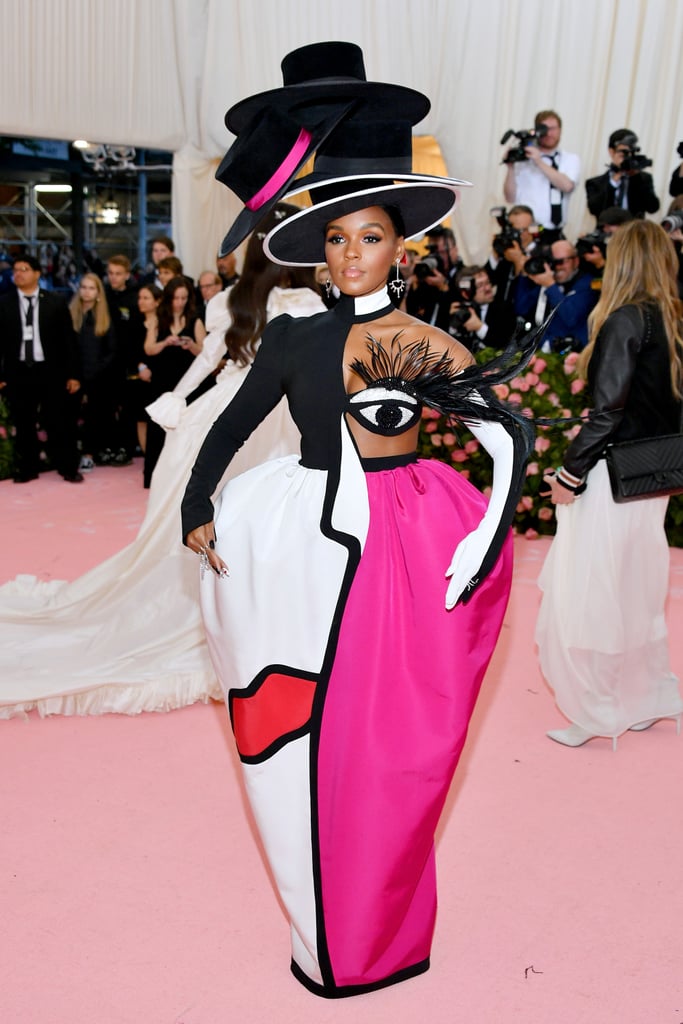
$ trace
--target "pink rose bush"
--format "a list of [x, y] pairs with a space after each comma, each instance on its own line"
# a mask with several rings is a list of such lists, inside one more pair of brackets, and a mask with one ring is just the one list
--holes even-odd
[[[513, 377], [508, 383], [496, 385], [493, 390], [497, 397], [512, 407], [517, 413], [537, 420], [569, 418], [588, 415], [586, 383], [576, 376], [577, 352], [562, 356], [550, 353], [534, 357], [527, 368]], [[581, 423], [559, 423], [555, 426], [537, 425], [533, 454], [526, 468], [525, 486], [514, 517], [514, 529], [519, 534], [529, 538], [555, 533], [555, 507], [546, 499], [539, 498], [538, 493], [544, 472], [561, 465], [567, 446], [580, 429]], [[475, 438], [462, 426], [450, 423], [432, 410], [423, 410], [418, 453], [424, 457], [439, 458], [451, 464], [484, 494], [490, 493], [491, 473], [491, 460]], [[670, 499], [667, 521], [667, 532], [671, 543], [683, 547], [683, 495]], [[498, 353], [488, 348], [476, 357], [481, 362], [487, 362]]]

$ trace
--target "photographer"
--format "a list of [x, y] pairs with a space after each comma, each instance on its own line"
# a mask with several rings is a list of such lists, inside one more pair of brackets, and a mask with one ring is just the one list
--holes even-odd
[[683, 300], [683, 192], [672, 200], [666, 215], [662, 220], [661, 225], [673, 243], [678, 262], [678, 271], [677, 275], [679, 295]]
[[642, 218], [647, 213], [654, 213], [659, 209], [660, 203], [654, 191], [653, 177], [643, 169], [652, 165], [652, 161], [640, 153], [637, 135], [628, 129], [618, 129], [610, 135], [608, 145], [610, 160], [607, 171], [603, 174], [587, 180], [585, 185], [589, 212], [598, 218], [605, 209], [616, 206], [628, 210], [633, 216]]
[[533, 212], [530, 207], [519, 204], [512, 207], [506, 212], [504, 207], [493, 208], [490, 212], [496, 218], [501, 229], [493, 238], [493, 250], [486, 263], [486, 270], [491, 281], [497, 289], [497, 296], [499, 300], [514, 306], [514, 296], [517, 278], [522, 273], [527, 256], [535, 249], [538, 230], [533, 221]]
[[516, 318], [512, 307], [499, 299], [485, 267], [481, 266], [462, 267], [455, 278], [459, 294], [459, 299], [451, 303], [448, 332], [473, 352], [485, 347], [492, 347], [502, 351], [512, 338], [516, 325]]
[[635, 219], [629, 211], [619, 207], [608, 207], [599, 215], [596, 229], [592, 232], [577, 239], [576, 246], [581, 268], [591, 274], [594, 279], [594, 287], [598, 287], [597, 282], [601, 283], [606, 260], [606, 249], [611, 236], [624, 224]]
[[406, 312], [447, 332], [450, 316], [450, 305], [457, 297], [455, 286], [455, 276], [462, 266], [453, 230], [438, 226], [426, 233], [426, 243], [427, 255], [416, 263], [409, 281], [409, 286], [406, 298]]
[[595, 288], [590, 274], [580, 271], [578, 254], [574, 246], [566, 240], [560, 240], [553, 243], [550, 250], [533, 256], [528, 260], [524, 275], [520, 278], [516, 299], [516, 313], [532, 327], [540, 324], [555, 309], [554, 315], [544, 335], [542, 351], [582, 350], [587, 343], [587, 318], [599, 298], [599, 291]]
[[[575, 188], [580, 176], [580, 161], [577, 155], [559, 150], [562, 121], [555, 111], [547, 110], [538, 112], [534, 120], [534, 133], [511, 133], [526, 136], [523, 152], [525, 159], [520, 160], [518, 152], [513, 155], [514, 148], [506, 153], [503, 161], [507, 167], [504, 189], [506, 202], [528, 205], [532, 209], [536, 223], [543, 228], [544, 240], [549, 243], [563, 237], [562, 229], [567, 219], [569, 197]], [[529, 134], [534, 136], [527, 141]]]

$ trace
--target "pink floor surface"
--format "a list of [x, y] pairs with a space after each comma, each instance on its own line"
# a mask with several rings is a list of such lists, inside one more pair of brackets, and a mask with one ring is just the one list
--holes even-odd
[[[290, 976], [287, 928], [259, 854], [245, 807], [223, 705], [196, 706], [167, 714], [14, 720], [0, 724], [0, 1024], [328, 1024], [414, 1024], [681, 1024], [683, 1020], [683, 740], [670, 721], [621, 738], [616, 754], [605, 739], [572, 751], [552, 743], [543, 733], [563, 722], [539, 673], [532, 637], [539, 596], [535, 583], [548, 542], [518, 540], [512, 599], [438, 838], [440, 908], [430, 972], [403, 985], [350, 1000], [328, 1003], [306, 992]], [[129, 468], [98, 468], [78, 487], [47, 474], [33, 485], [0, 484], [0, 580], [21, 571], [71, 579], [134, 537], [146, 500], [138, 464]], [[675, 671], [683, 675], [683, 551], [673, 551], [669, 615]]]

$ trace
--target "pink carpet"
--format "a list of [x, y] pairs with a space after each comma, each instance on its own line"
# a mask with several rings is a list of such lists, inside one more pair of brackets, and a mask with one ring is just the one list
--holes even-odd
[[[502, 637], [488, 676], [438, 839], [440, 905], [431, 972], [400, 986], [350, 1000], [329, 1003], [307, 993], [289, 975], [289, 937], [247, 820], [232, 743], [222, 705], [198, 706], [167, 714], [15, 720], [0, 724], [0, 929], [0, 1024], [328, 1024], [431, 1024], [681, 1024], [683, 1020], [683, 739], [670, 721], [620, 739], [616, 755], [604, 739], [573, 751], [551, 743], [543, 732], [563, 723], [538, 672], [532, 638], [538, 595], [535, 583], [548, 541], [516, 541], [516, 581]], [[1, 579], [22, 571], [49, 577], [73, 577], [133, 538], [145, 506], [139, 463], [129, 468], [99, 468], [78, 488], [48, 474], [32, 485], [0, 483]], [[675, 671], [683, 675], [683, 551], [673, 551], [669, 613]]]

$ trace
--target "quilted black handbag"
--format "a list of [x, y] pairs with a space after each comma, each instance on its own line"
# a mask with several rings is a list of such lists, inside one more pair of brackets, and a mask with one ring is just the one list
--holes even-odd
[[607, 446], [605, 453], [613, 496], [617, 503], [638, 499], [683, 493], [683, 433], [615, 443]]

